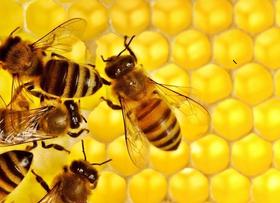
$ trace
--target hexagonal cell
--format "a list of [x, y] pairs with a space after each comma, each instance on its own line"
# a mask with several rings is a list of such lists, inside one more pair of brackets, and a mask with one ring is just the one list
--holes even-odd
[[242, 175], [235, 170], [231, 168], [228, 169], [216, 175], [211, 178], [210, 187], [211, 193], [215, 202], [240, 203], [248, 202], [248, 201], [250, 197], [250, 180], [246, 177]]
[[171, 197], [171, 199], [178, 203], [193, 202], [205, 202], [205, 201], [208, 197], [208, 180], [202, 173], [197, 170], [190, 168], [185, 168], [171, 177], [169, 183], [169, 190]]
[[195, 30], [190, 29], [181, 33], [176, 36], [172, 45], [172, 58], [174, 62], [182, 67], [187, 69], [196, 68], [201, 66], [209, 62], [211, 55], [211, 45], [209, 40], [206, 35], [202, 33]]
[[148, 26], [150, 22], [150, 10], [148, 2], [141, 0], [129, 1], [131, 0], [116, 0], [110, 10], [110, 13], [112, 25], [115, 30], [119, 33], [125, 35], [130, 35], [137, 34], [145, 30]]
[[223, 139], [215, 135], [211, 134], [210, 134], [200, 139], [199, 139], [191, 144], [191, 158], [193, 166], [198, 169], [207, 174], [212, 174], [221, 171], [227, 167], [229, 160], [229, 147], [227, 142]]
[[163, 65], [167, 62], [169, 55], [169, 44], [166, 38], [161, 34], [157, 32], [149, 31], [145, 31], [138, 35], [137, 35], [136, 39], [132, 43], [133, 47], [132, 49], [137, 57], [138, 61], [138, 64], [141, 64], [145, 70], [151, 71]]
[[[124, 132], [123, 125], [123, 121], [121, 112], [117, 111], [113, 111], [105, 102], [103, 102], [89, 114], [88, 121], [88, 128], [90, 129], [92, 137], [101, 142], [105, 142], [106, 143], [110, 142], [120, 135]], [[104, 128], [104, 123], [106, 123], [106, 128]], [[95, 115], [100, 115], [98, 116]]]
[[191, 82], [191, 87], [195, 89], [200, 98], [205, 102], [209, 103], [213, 103], [230, 95], [232, 88], [232, 82], [229, 74], [222, 68], [214, 64], [210, 64], [202, 67], [192, 73]]
[[252, 110], [246, 105], [240, 101], [235, 99], [230, 98], [223, 101], [219, 103], [218, 104], [214, 109], [213, 113], [212, 114], [212, 118], [214, 130], [216, 130], [220, 135], [229, 140], [234, 140], [238, 139], [243, 136], [251, 130], [253, 126], [253, 117]]
[[280, 28], [276, 27], [273, 27], [263, 32], [256, 37], [255, 44], [255, 57], [257, 61], [272, 69], [276, 69], [279, 68], [280, 64], [279, 58], [280, 56]]
[[232, 145], [232, 164], [234, 168], [235, 168], [243, 174], [249, 176], [253, 176], [261, 174], [263, 172], [268, 169], [271, 164], [272, 160], [272, 145], [255, 134], [252, 133], [247, 136], [236, 142]]
[[152, 146], [150, 149], [150, 163], [152, 168], [166, 175], [169, 175], [176, 172], [184, 167], [188, 164], [189, 160], [189, 145], [185, 142], [182, 141], [180, 145], [177, 150], [173, 151], [164, 151], [160, 149], [156, 148]]
[[[84, 146], [84, 150], [86, 155], [86, 159], [91, 163], [101, 163], [107, 160], [106, 156], [107, 154], [106, 149], [106, 145], [103, 143], [97, 141], [88, 136], [87, 136], [83, 138]], [[71, 149], [70, 154], [67, 158], [68, 162], [66, 162], [70, 165], [73, 160], [79, 160], [84, 159], [84, 155], [82, 150], [82, 143], [80, 142], [78, 142], [72, 146]], [[98, 171], [111, 164], [110, 163], [110, 162], [103, 165], [97, 167]]]
[[226, 0], [215, 1], [201, 0], [196, 0], [194, 4], [194, 26], [203, 31], [207, 33], [212, 34], [222, 31], [229, 27], [232, 22], [232, 6], [230, 2]]
[[1, 27], [0, 31], [0, 35], [3, 36], [8, 36], [13, 30], [19, 26], [22, 26], [23, 22], [23, 17], [22, 19], [23, 13], [23, 9], [19, 4], [14, 1], [7, 0], [3, 0], [1, 1], [0, 12], [0, 19], [2, 19], [0, 22], [0, 27]]
[[42, 35], [46, 34], [54, 28], [63, 22], [66, 21], [67, 14], [63, 7], [55, 3], [51, 0], [36, 0], [38, 1], [31, 2], [27, 8], [26, 13], [26, 20], [28, 29], [33, 32], [33, 33], [38, 35]]
[[253, 179], [252, 184], [252, 200], [257, 203], [269, 202], [270, 203], [278, 203], [280, 200], [280, 173], [277, 169], [271, 168], [263, 174]]
[[221, 65], [225, 68], [229, 69], [233, 69], [237, 68], [246, 63], [252, 60], [253, 56], [254, 47], [252, 38], [249, 35], [242, 31], [238, 29], [230, 29], [218, 35], [214, 38], [213, 48], [214, 60], [217, 64]]
[[[132, 161], [128, 153], [124, 136], [121, 136], [109, 144], [107, 151], [108, 155], [112, 160], [110, 164], [115, 171], [119, 174], [123, 176], [129, 176], [134, 174], [140, 171], [141, 168], [138, 168]], [[139, 159], [141, 154], [139, 152]], [[147, 159], [149, 158], [147, 157], [146, 157]]]
[[190, 25], [192, 18], [192, 6], [190, 1], [186, 1], [176, 0], [170, 1], [160, 0], [156, 0], [154, 4], [153, 3], [152, 13], [153, 11], [152, 18], [152, 22], [154, 26], [158, 28], [164, 32], [172, 35], [176, 34], [185, 29]]
[[[124, 178], [117, 175], [117, 174], [107, 171], [101, 173], [98, 182], [98, 187], [94, 189], [94, 193], [90, 196], [89, 201], [90, 202], [106, 203], [107, 202], [121, 203], [125, 201], [126, 197], [127, 184]], [[111, 195], [106, 195], [106, 194], [110, 194]], [[113, 185], [111, 184], [114, 183]]]
[[157, 82], [163, 84], [168, 84], [176, 86], [180, 87], [173, 90], [179, 91], [184, 94], [189, 95], [192, 89], [193, 88], [188, 88], [190, 87], [189, 76], [187, 72], [185, 70], [173, 63], [168, 63], [162, 67], [152, 72], [151, 78]]
[[280, 129], [280, 121], [279, 117], [280, 113], [280, 100], [278, 99], [271, 99], [267, 101], [260, 104], [254, 108], [254, 124], [257, 130], [260, 134], [262, 136], [266, 139], [272, 141], [280, 138], [280, 133], [279, 135]]
[[268, 1], [257, 1], [245, 0], [241, 0], [236, 3], [234, 11], [235, 17], [235, 21], [238, 27], [239, 27], [250, 33], [255, 34], [259, 32], [263, 31], [271, 26], [274, 22], [274, 11], [273, 7], [272, 2]]
[[108, 26], [109, 22], [108, 21], [108, 14], [106, 9], [102, 4], [97, 1], [85, 0], [79, 0], [81, 1], [77, 1], [72, 4], [71, 5], [68, 10], [69, 17], [73, 18], [75, 17], [79, 17], [85, 19], [87, 22], [87, 27], [83, 36], [83, 40], [88, 40], [96, 36], [104, 31], [105, 31]]
[[166, 196], [167, 190], [167, 182], [165, 177], [161, 174], [151, 169], [146, 169], [141, 172], [135, 175], [129, 180], [128, 187], [129, 192], [130, 196], [134, 203], [140, 203], [144, 202], [149, 203], [159, 202], [163, 201], [164, 197]]
[[273, 91], [273, 82], [271, 74], [262, 66], [258, 64], [254, 63], [250, 63], [243, 66], [235, 72], [235, 76], [234, 91], [235, 95], [242, 100], [252, 105], [258, 104], [259, 103], [263, 101], [272, 95]]

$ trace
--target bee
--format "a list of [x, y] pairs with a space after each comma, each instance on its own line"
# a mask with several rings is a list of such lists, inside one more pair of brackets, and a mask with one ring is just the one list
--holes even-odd
[[89, 130], [85, 128], [81, 128], [82, 120], [86, 121], [84, 117], [81, 115], [78, 104], [72, 100], [66, 100], [62, 103], [58, 102], [53, 105], [47, 105], [32, 109], [18, 109], [18, 110], [7, 108], [0, 108], [0, 146], [5, 146], [22, 144], [24, 143], [33, 142], [33, 146], [28, 146], [26, 150], [31, 150], [37, 146], [37, 141], [42, 141], [42, 148], [54, 148], [60, 150], [68, 151], [61, 146], [56, 144], [52, 144], [46, 145], [42, 140], [50, 139], [67, 134], [72, 137], [77, 137], [84, 132]]
[[[15, 79], [19, 80], [25, 78], [31, 79], [36, 87], [40, 87], [42, 91], [55, 97], [65, 97], [67, 98], [87, 96], [93, 94], [102, 86], [103, 82], [107, 84], [105, 80], [98, 74], [93, 65], [80, 65], [56, 53], [52, 52], [51, 57], [59, 56], [62, 60], [52, 59], [47, 62], [43, 60], [46, 55], [46, 51], [61, 51], [63, 52], [71, 50], [71, 39], [76, 36], [79, 37], [85, 28], [86, 24], [86, 20], [79, 18], [73, 18], [61, 24], [33, 43], [31, 42], [22, 40], [19, 36], [13, 36], [14, 33], [18, 28], [14, 30], [0, 47], [0, 64], [4, 70], [7, 70], [13, 77]], [[32, 85], [30, 89], [34, 88]]]
[[[137, 66], [137, 60], [136, 56], [129, 46], [135, 36], [133, 36], [128, 42], [128, 37], [125, 35], [124, 42], [125, 48], [118, 55], [112, 56], [106, 59], [102, 58], [106, 64], [105, 69], [106, 74], [111, 80], [112, 92], [118, 99], [120, 105], [114, 103], [110, 100], [102, 97], [112, 109], [118, 109], [122, 110], [124, 124], [126, 145], [131, 159], [136, 165], [142, 167], [145, 162], [145, 156], [138, 156], [145, 151], [146, 145], [149, 143], [158, 148], [165, 151], [173, 151], [177, 149], [182, 139], [181, 130], [179, 123], [175, 115], [175, 109], [184, 104], [190, 105], [190, 101], [195, 103], [204, 108], [203, 106], [193, 99], [172, 89], [173, 85], [166, 85], [158, 83], [147, 76], [142, 69]], [[121, 55], [126, 49], [129, 53], [129, 55]]]
[[9, 195], [21, 182], [22, 181], [29, 170], [33, 159], [33, 155], [31, 152], [18, 150], [12, 150], [14, 151], [9, 151], [2, 154], [0, 154], [0, 175], [1, 173], [0, 180], [0, 202], [4, 201], [4, 200], [8, 194]]
[[97, 170], [92, 165], [102, 165], [111, 161], [110, 159], [101, 163], [89, 163], [86, 158], [86, 153], [85, 155], [83, 140], [82, 143], [82, 148], [84, 156], [84, 160], [75, 160], [71, 163], [70, 167], [64, 166], [62, 173], [55, 177], [52, 189], [50, 189], [47, 183], [38, 174], [37, 175], [33, 169], [32, 172], [35, 175], [36, 179], [46, 191], [47, 193], [38, 203], [86, 203], [87, 199], [90, 194], [90, 191], [96, 188], [99, 176]]
[[58, 56], [60, 59], [53, 58], [46, 63], [43, 68], [42, 73], [37, 81], [38, 85], [41, 89], [38, 91], [34, 90], [34, 84], [30, 84], [30, 85], [27, 89], [34, 95], [38, 97], [61, 98], [78, 98], [92, 95], [101, 88], [103, 84], [110, 85], [110, 83], [100, 76], [96, 69], [94, 65], [90, 64], [84, 64], [84, 65], [76, 63], [56, 54], [51, 54], [54, 56]]

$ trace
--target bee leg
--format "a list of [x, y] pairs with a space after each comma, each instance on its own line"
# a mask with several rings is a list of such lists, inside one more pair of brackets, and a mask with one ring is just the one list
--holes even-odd
[[87, 123], [87, 119], [81, 114], [81, 116], [85, 123]]
[[68, 60], [70, 60], [64, 56], [61, 55], [53, 52], [51, 53], [51, 57], [57, 57], [61, 59]]
[[107, 99], [103, 97], [100, 98], [105, 101], [109, 107], [115, 110], [120, 110], [123, 108], [119, 105], [115, 104], [114, 105], [112, 101]]
[[90, 66], [95, 69], [97, 67], [93, 64], [90, 64], [90, 63], [86, 65]]
[[69, 136], [75, 138], [79, 136], [85, 131], [87, 133], [89, 133], [89, 130], [85, 128], [82, 129], [76, 133], [70, 132], [67, 133]]
[[67, 151], [65, 152], [70, 153], [70, 151], [66, 149], [62, 146], [57, 144], [48, 144], [48, 145], [43, 141], [41, 142], [42, 148], [46, 149], [53, 148], [59, 151]]
[[101, 77], [102, 84], [109, 85], [111, 85], [111, 82], [110, 82], [105, 79]]
[[30, 151], [37, 147], [38, 146], [37, 141], [33, 141], [32, 144], [33, 142], [32, 146], [28, 145], [30, 146], [26, 146], [25, 150]]
[[42, 177], [35, 173], [35, 172], [32, 168], [31, 172], [35, 175], [36, 179], [36, 181], [47, 191], [45, 192], [50, 192], [50, 189], [48, 185], [44, 179]]
[[101, 57], [101, 58], [103, 62], [108, 62], [113, 61], [109, 58], [110, 59], [105, 59], [102, 54]]

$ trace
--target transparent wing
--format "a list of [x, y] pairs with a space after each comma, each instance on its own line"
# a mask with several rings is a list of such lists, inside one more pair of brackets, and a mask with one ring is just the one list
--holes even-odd
[[32, 45], [35, 49], [37, 48], [45, 50], [48, 49], [48, 51], [59, 52], [59, 51], [68, 52], [72, 50], [72, 47], [73, 43], [77, 42], [77, 38], [81, 37], [86, 27], [86, 22], [84, 19], [80, 18], [72, 18], [59, 25], [52, 30], [48, 33], [33, 43]]
[[174, 112], [180, 123], [181, 128], [187, 128], [186, 132], [187, 132], [194, 129], [192, 128], [196, 126], [202, 129], [208, 129], [210, 116], [208, 110], [200, 103], [194, 99], [188, 96], [185, 92], [185, 88], [184, 87], [162, 84], [158, 83], [153, 80], [149, 78], [149, 80], [155, 87], [156, 91], [155, 93], [159, 94], [160, 97], [165, 100], [170, 107]]
[[41, 118], [53, 108], [52, 106], [45, 106], [47, 107], [42, 107], [25, 111], [13, 111], [5, 110], [0, 112], [0, 146], [4, 146], [15, 145], [34, 141], [39, 140], [49, 139], [50, 137], [43, 133], [38, 130], [38, 126]]
[[13, 77], [12, 87], [11, 91], [11, 99], [8, 105], [7, 106], [8, 109], [11, 109], [17, 111], [25, 110], [29, 110], [29, 104], [33, 102], [31, 98], [28, 94], [25, 89], [26, 85], [30, 83], [25, 83], [23, 84], [19, 78], [15, 77]]
[[51, 190], [51, 191], [44, 196], [38, 203], [62, 203], [60, 196], [60, 187], [61, 189], [60, 184], [62, 182], [58, 182]]
[[148, 160], [149, 145], [147, 140], [145, 136], [142, 131], [138, 128], [136, 120], [132, 110], [129, 104], [125, 103], [124, 99], [123, 98], [119, 98], [120, 103], [122, 108], [122, 114], [124, 123], [125, 135], [125, 139], [128, 152], [130, 157], [132, 161], [136, 166], [140, 168], [144, 168], [147, 164]]

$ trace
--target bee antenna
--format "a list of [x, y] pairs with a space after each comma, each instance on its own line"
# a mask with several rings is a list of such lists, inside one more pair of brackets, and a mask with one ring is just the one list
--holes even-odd
[[118, 57], [125, 51], [129, 48], [130, 43], [131, 43], [135, 36], [135, 35], [132, 36], [128, 42], [127, 44], [128, 35], [127, 37], [125, 34], [124, 39], [124, 44], [125, 48], [116, 56]]
[[111, 60], [110, 59], [106, 59], [102, 56], [104, 55], [101, 55], [102, 61], [105, 62], [110, 62]]
[[111, 159], [109, 159], [105, 161], [100, 163], [92, 163], [89, 165], [99, 165], [99, 166], [107, 163], [113, 160]]
[[84, 160], [87, 161], [86, 155], [84, 147], [84, 142], [85, 141], [81, 140], [82, 146], [82, 151], [84, 156]]
[[16, 31], [20, 29], [20, 27], [16, 27], [9, 35], [10, 36], [12, 36]]

